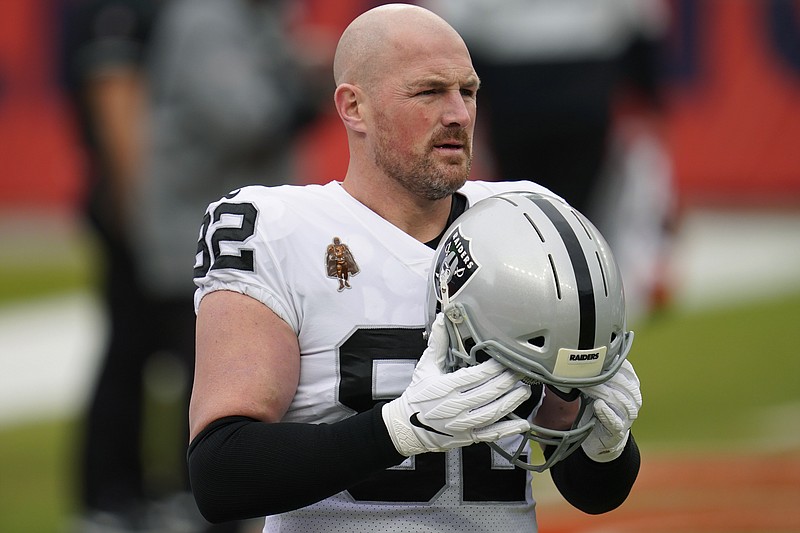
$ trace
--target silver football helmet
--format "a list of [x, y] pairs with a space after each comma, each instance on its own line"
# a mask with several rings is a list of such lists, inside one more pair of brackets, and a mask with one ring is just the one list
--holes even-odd
[[428, 282], [428, 308], [430, 323], [438, 311], [445, 313], [450, 342], [449, 362], [455, 367], [476, 364], [490, 356], [523, 375], [525, 382], [546, 384], [554, 392], [570, 400], [581, 396], [580, 411], [571, 430], [558, 430], [535, 425], [526, 435], [531, 440], [557, 448], [542, 464], [530, 464], [524, 457], [526, 438], [515, 452], [506, 451], [496, 443], [490, 445], [519, 468], [540, 472], [545, 470], [574, 451], [590, 433], [596, 420], [592, 417], [588, 423], [580, 424], [583, 412], [591, 407], [592, 399], [580, 393], [579, 389], [605, 382], [620, 368], [631, 347], [633, 333], [626, 330], [624, 291], [620, 273], [607, 242], [587, 218], [557, 197], [529, 192], [511, 192], [490, 197], [477, 203], [463, 214], [449, 227], [437, 248]]

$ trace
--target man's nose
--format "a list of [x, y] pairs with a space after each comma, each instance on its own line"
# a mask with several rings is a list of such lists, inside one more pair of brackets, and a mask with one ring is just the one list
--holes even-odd
[[461, 92], [457, 90], [448, 91], [445, 106], [445, 110], [442, 116], [442, 124], [450, 127], [454, 126], [465, 127], [471, 124], [472, 120], [471, 110], [474, 106], [472, 102], [467, 102]]

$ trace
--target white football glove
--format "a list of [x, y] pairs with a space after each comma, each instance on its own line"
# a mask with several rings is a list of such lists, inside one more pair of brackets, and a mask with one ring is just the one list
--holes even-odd
[[492, 442], [504, 437], [525, 432], [531, 428], [526, 420], [499, 420], [523, 403], [531, 394], [530, 387], [520, 381], [521, 376], [492, 359], [478, 365], [447, 373], [443, 370], [449, 344], [448, 334], [444, 324], [444, 316], [440, 313], [434, 320], [426, 348], [414, 371], [411, 383], [400, 397], [384, 405], [382, 412], [383, 419], [394, 444], [400, 454], [407, 456], [428, 452], [439, 452], [480, 442]]
[[587, 395], [595, 399], [592, 409], [587, 409], [582, 418], [581, 423], [587, 423], [592, 416], [596, 416], [597, 420], [591, 432], [581, 445], [589, 458], [597, 462], [609, 462], [620, 456], [627, 442], [633, 422], [637, 417], [642, 404], [640, 382], [630, 362], [626, 360], [615, 374], [607, 381], [599, 385], [580, 389]]

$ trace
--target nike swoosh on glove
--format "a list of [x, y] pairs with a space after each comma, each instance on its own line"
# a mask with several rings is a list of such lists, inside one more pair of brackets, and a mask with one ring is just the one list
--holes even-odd
[[410, 384], [400, 397], [384, 405], [382, 415], [392, 441], [400, 454], [407, 456], [428, 452], [439, 452], [480, 442], [490, 442], [529, 430], [529, 422], [517, 419], [500, 420], [530, 397], [530, 387], [519, 380], [521, 376], [492, 359], [478, 365], [447, 373], [443, 369], [449, 345], [447, 331], [444, 324], [444, 317], [440, 312], [433, 323], [427, 347], [416, 366]]
[[609, 462], [620, 456], [627, 442], [632, 424], [637, 417], [642, 404], [642, 397], [639, 380], [631, 363], [627, 359], [615, 374], [603, 384], [580, 389], [587, 395], [595, 399], [591, 409], [586, 409], [580, 424], [586, 423], [594, 415], [597, 420], [592, 431], [582, 444], [582, 448], [588, 457], [597, 462]]

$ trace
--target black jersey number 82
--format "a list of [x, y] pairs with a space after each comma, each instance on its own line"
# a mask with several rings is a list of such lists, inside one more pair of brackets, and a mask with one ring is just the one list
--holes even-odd
[[[194, 278], [204, 277], [210, 269], [233, 269], [254, 272], [254, 251], [249, 249], [240, 248], [237, 254], [224, 253], [221, 246], [223, 242], [241, 243], [254, 235], [258, 211], [252, 203], [221, 203], [213, 211], [213, 215], [207, 212], [202, 221], [197, 253], [201, 258], [201, 263], [194, 268]], [[224, 215], [234, 215], [234, 220], [239, 219], [239, 226], [225, 226], [216, 228], [211, 235], [209, 243], [207, 239], [207, 234], [211, 225], [220, 221]]]

